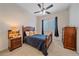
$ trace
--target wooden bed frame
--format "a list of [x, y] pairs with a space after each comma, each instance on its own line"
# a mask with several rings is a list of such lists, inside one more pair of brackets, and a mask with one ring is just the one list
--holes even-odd
[[[50, 32], [51, 33], [47, 32], [49, 33], [44, 34], [47, 35], [47, 38], [44, 40], [46, 48], [50, 48], [49, 47], [52, 41], [52, 33]], [[24, 39], [25, 35], [26, 37], [25, 32], [28, 31], [28, 32], [31, 31], [35, 32], [35, 27], [27, 26], [26, 27], [22, 26], [23, 39]], [[35, 33], [34, 32], [34, 34], [35, 34]], [[38, 34], [39, 34], [39, 33], [38, 32]]]

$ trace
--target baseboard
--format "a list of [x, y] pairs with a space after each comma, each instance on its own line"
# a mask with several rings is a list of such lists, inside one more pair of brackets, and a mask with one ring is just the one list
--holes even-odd
[[8, 48], [1, 50], [0, 53], [8, 50]]

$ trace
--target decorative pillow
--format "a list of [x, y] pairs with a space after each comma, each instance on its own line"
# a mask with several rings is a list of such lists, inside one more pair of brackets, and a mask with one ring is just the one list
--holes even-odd
[[39, 32], [35, 31], [34, 34], [42, 34]]
[[38, 34], [35, 30], [34, 34]]
[[30, 31], [29, 34], [30, 36], [34, 35], [34, 31]]

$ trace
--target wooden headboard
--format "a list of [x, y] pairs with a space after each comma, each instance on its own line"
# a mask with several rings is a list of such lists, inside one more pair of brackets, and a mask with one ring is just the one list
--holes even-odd
[[24, 27], [25, 26], [22, 27], [23, 31], [35, 31], [35, 27], [28, 26]]
[[27, 26], [22, 26], [22, 28], [23, 38], [23, 40], [26, 35], [26, 33], [24, 32], [29, 31], [27, 32], [33, 31], [34, 32], [35, 31], [35, 27]]

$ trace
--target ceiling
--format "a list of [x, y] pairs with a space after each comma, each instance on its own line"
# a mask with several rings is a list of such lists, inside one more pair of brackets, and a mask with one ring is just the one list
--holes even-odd
[[[21, 6], [24, 10], [26, 10], [32, 14], [36, 16], [38, 15], [42, 15], [40, 13], [34, 14], [35, 11], [39, 11], [40, 9], [37, 5], [37, 3], [21, 3], [17, 5]], [[45, 2], [44, 7], [50, 6], [49, 5], [53, 4], [53, 7], [47, 10], [48, 11], [52, 13], [55, 12], [63, 10], [68, 8], [70, 4], [68, 3], [46, 3]]]

